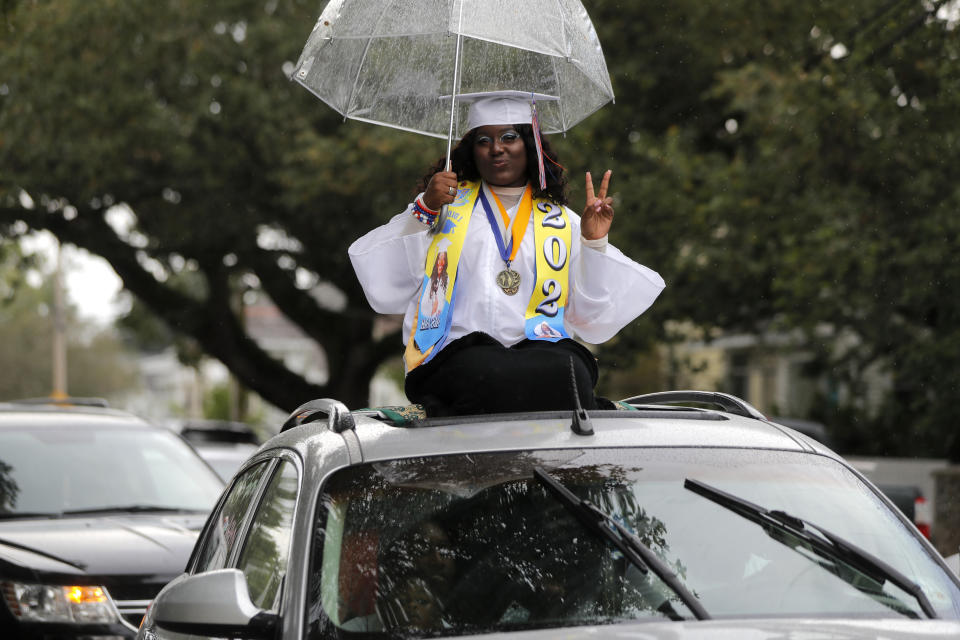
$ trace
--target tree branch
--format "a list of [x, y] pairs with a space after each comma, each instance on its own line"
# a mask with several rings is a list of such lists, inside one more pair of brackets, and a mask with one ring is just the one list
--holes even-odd
[[83, 248], [107, 260], [123, 282], [124, 287], [139, 298], [170, 327], [197, 340], [206, 352], [220, 360], [244, 384], [268, 401], [285, 410], [290, 410], [310, 399], [327, 395], [327, 387], [307, 382], [264, 351], [248, 336], [231, 308], [229, 292], [222, 274], [205, 273], [210, 282], [210, 294], [206, 300], [198, 300], [163, 284], [141, 266], [137, 258], [138, 250], [122, 241], [105, 222], [101, 211], [84, 210], [71, 220], [66, 220], [60, 212], [48, 213], [15, 207], [0, 207], [0, 224], [8, 226], [21, 220], [32, 229], [46, 229], [61, 240]]

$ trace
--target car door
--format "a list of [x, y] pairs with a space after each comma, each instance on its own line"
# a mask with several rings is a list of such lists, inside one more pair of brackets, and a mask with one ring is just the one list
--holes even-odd
[[[280, 615], [280, 604], [287, 570], [290, 540], [301, 475], [299, 461], [292, 453], [284, 452], [253, 465], [239, 474], [209, 520], [197, 546], [189, 567], [189, 573], [194, 576], [223, 569], [239, 569], [243, 574], [252, 603], [259, 609]], [[151, 620], [150, 629], [142, 630], [141, 637], [161, 639], [199, 638], [208, 636], [184, 635], [174, 633]], [[199, 606], [191, 618], [202, 620], [203, 612]]]
[[246, 579], [251, 600], [259, 609], [273, 613], [278, 613], [284, 582], [286, 577], [291, 535], [299, 486], [299, 469], [292, 456], [278, 459], [269, 481], [266, 485], [259, 505], [251, 520], [240, 548], [235, 567], [243, 572]]
[[268, 458], [253, 465], [237, 477], [227, 491], [208, 521], [199, 539], [193, 555], [188, 565], [188, 573], [195, 574], [225, 568], [235, 555], [238, 547], [243, 540], [243, 533], [253, 506], [257, 504], [263, 489], [264, 482], [275, 461]]

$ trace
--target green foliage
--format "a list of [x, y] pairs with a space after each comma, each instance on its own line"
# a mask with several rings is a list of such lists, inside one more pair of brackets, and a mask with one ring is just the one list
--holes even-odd
[[17, 294], [25, 284], [25, 272], [36, 265], [37, 258], [33, 256], [25, 256], [17, 243], [4, 240], [0, 237], [0, 309], [13, 302]]
[[[202, 401], [204, 419], [239, 422], [244, 422], [254, 427], [263, 427], [264, 418], [263, 411], [259, 410], [255, 412], [250, 412], [247, 392], [239, 387], [232, 380], [224, 383], [218, 384], [205, 391]], [[268, 429], [273, 426], [267, 425]]]
[[[443, 151], [438, 142], [347, 123], [285, 76], [284, 67], [296, 60], [319, 8], [314, 2], [233, 0], [213, 3], [134, 0], [42, 0], [17, 4], [10, 12], [0, 56], [0, 223], [13, 233], [14, 220], [51, 231], [108, 259], [126, 286], [173, 330], [188, 335], [267, 399], [287, 410], [316, 396], [333, 395], [361, 405], [372, 373], [387, 353], [396, 354], [400, 347], [396, 333], [371, 346], [373, 314], [367, 306], [345, 257], [349, 242], [402, 207], [423, 167]], [[250, 275], [282, 310], [325, 348], [333, 373], [328, 389], [309, 384], [262, 351], [244, 333], [233, 306], [233, 291]], [[316, 274], [345, 293], [349, 301], [346, 314], [308, 296], [295, 279], [298, 270]], [[104, 216], [118, 202], [135, 212], [134, 238], [117, 238]], [[296, 245], [260, 246], [265, 228], [297, 241]], [[18, 205], [20, 188], [31, 194], [40, 206], [32, 211]]]
[[227, 420], [233, 419], [231, 413], [231, 393], [228, 385], [222, 384], [214, 387], [208, 390], [203, 399], [203, 407], [204, 417], [208, 419]]
[[[960, 456], [960, 442], [949, 418], [958, 388], [958, 342], [957, 261], [950, 258], [958, 233], [957, 207], [960, 189], [950, 169], [960, 158], [955, 118], [960, 102], [955, 87], [960, 79], [960, 45], [953, 24], [926, 18], [928, 5], [917, 3], [765, 3], [761, 13], [752, 2], [700, 3], [690, 1], [631, 8], [617, 2], [590, 3], [618, 95], [618, 104], [599, 113], [573, 135], [571, 148], [589, 148], [619, 174], [618, 213], [612, 239], [629, 254], [661, 271], [669, 287], [650, 311], [612, 347], [617, 351], [670, 320], [688, 320], [707, 330], [756, 333], [772, 330], [804, 330], [821, 374], [852, 391], [849, 402], [823, 404], [821, 417], [834, 426], [847, 450], [909, 454]], [[865, 410], [865, 377], [871, 369], [892, 375], [894, 390], [879, 415]]]

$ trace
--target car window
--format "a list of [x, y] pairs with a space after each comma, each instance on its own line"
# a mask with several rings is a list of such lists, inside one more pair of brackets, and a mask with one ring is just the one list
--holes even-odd
[[248, 469], [235, 480], [220, 508], [211, 518], [198, 545], [197, 559], [194, 568], [195, 573], [224, 568], [240, 540], [239, 535], [247, 513], [252, 507], [265, 474], [270, 465], [270, 461], [264, 461]]
[[636, 536], [673, 571], [712, 617], [749, 616], [925, 617], [920, 604], [910, 594], [838, 561], [829, 561], [684, 487], [687, 479], [706, 483], [772, 510], [782, 510], [811, 521], [881, 557], [919, 585], [940, 617], [960, 618], [960, 590], [913, 533], [849, 470], [830, 458], [796, 453], [730, 449], [621, 449], [481, 454], [410, 459], [357, 466], [334, 473], [323, 492], [307, 607], [311, 637], [346, 637], [358, 631], [395, 635], [468, 634], [649, 619], [692, 618], [679, 595], [651, 572], [638, 569], [617, 549], [583, 525], [558, 498], [532, 476], [534, 467], [542, 468], [579, 498], [588, 500]]
[[237, 566], [244, 572], [252, 602], [261, 609], [276, 610], [278, 603], [280, 591], [286, 572], [290, 538], [298, 487], [298, 476], [296, 465], [283, 459], [280, 464], [264, 494], [252, 523]]
[[144, 508], [162, 508], [207, 511], [214, 505], [223, 488], [222, 482], [185, 442], [173, 434], [162, 430], [118, 428], [110, 425], [76, 423], [64, 428], [44, 426], [40, 428], [5, 428], [0, 434], [0, 514], [33, 513], [61, 514], [65, 512], [129, 507]]

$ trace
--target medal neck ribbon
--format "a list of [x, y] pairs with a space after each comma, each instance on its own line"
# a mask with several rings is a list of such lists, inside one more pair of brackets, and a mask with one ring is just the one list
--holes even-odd
[[[495, 238], [500, 256], [508, 266], [515, 258], [527, 228], [532, 209], [532, 189], [528, 183], [522, 196], [515, 216], [511, 219], [496, 193], [484, 185], [479, 195], [479, 201], [485, 212]], [[500, 231], [500, 226], [489, 202], [486, 196], [487, 192], [491, 194], [502, 219], [506, 223], [509, 219], [510, 223], [507, 228], [510, 234], [509, 240], [505, 244], [504, 236]]]

